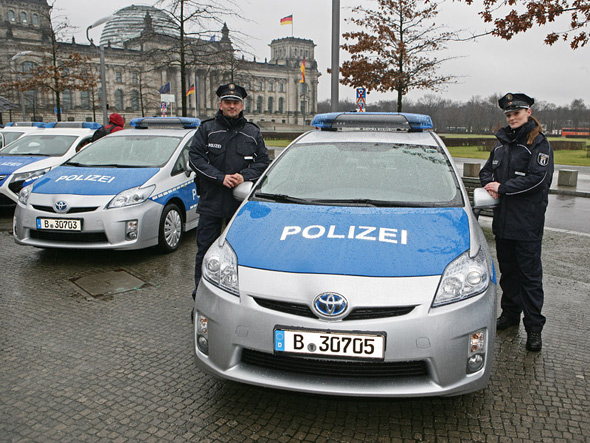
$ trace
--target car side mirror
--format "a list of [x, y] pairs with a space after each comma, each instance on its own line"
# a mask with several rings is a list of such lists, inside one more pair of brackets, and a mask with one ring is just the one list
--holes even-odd
[[491, 208], [499, 204], [499, 198], [497, 199], [493, 198], [488, 192], [488, 191], [483, 188], [476, 188], [473, 193], [474, 209], [478, 209]]
[[244, 181], [244, 182], [240, 184], [233, 188], [232, 192], [235, 199], [241, 201], [245, 200], [250, 193], [251, 190], [253, 186], [253, 182], [249, 181]]

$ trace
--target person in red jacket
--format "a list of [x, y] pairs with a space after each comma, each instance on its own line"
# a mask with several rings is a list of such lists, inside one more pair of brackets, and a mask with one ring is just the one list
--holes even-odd
[[96, 130], [92, 138], [93, 142], [104, 136], [114, 132], [116, 132], [124, 129], [124, 124], [125, 122], [124, 117], [117, 113], [112, 113], [109, 118], [109, 124]]

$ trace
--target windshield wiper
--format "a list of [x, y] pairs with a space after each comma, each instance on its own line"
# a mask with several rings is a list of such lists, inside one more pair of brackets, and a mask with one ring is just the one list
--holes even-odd
[[83, 167], [86, 167], [87, 165], [77, 162], [71, 162], [67, 161], [69, 162], [64, 163], [64, 166]]
[[282, 194], [275, 194], [269, 193], [257, 192], [253, 195], [257, 198], [261, 198], [278, 202], [297, 203], [309, 204], [315, 202], [312, 200], [294, 197], [288, 195]]
[[338, 205], [347, 204], [364, 206], [385, 207], [430, 207], [431, 205], [429, 202], [428, 204], [415, 202], [395, 201], [384, 200], [366, 199], [323, 199], [321, 200], [313, 200], [317, 203], [330, 204], [336, 204]]

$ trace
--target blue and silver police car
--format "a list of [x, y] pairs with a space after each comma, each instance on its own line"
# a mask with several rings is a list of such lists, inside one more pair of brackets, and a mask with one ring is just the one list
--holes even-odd
[[34, 131], [40, 128], [44, 128], [46, 123], [40, 122], [8, 122], [4, 127], [0, 129], [0, 148], [6, 146], [27, 133]]
[[198, 217], [195, 211], [198, 199], [193, 173], [187, 166], [188, 148], [200, 121], [194, 118], [141, 118], [130, 121], [131, 129], [121, 130], [99, 139], [70, 159], [21, 191], [14, 218], [14, 237], [17, 243], [45, 248], [138, 249], [157, 245], [164, 252], [172, 252], [178, 248], [184, 232], [197, 226]]
[[0, 205], [14, 205], [18, 199], [18, 194], [23, 187], [31, 183], [50, 170], [64, 162], [72, 156], [86, 144], [90, 142], [93, 134], [100, 124], [92, 122], [54, 122], [46, 124], [40, 124], [37, 129], [28, 128], [29, 132], [22, 134], [15, 140], [0, 150]]
[[243, 184], [233, 194], [245, 201], [204, 258], [202, 279], [196, 292], [193, 339], [197, 364], [201, 369], [225, 379], [274, 388], [324, 394], [355, 396], [446, 396], [463, 394], [486, 387], [490, 376], [495, 338], [496, 282], [492, 258], [458, 173], [443, 142], [432, 130], [431, 119], [426, 115], [386, 113], [336, 113], [316, 115], [313, 124], [320, 129], [303, 134], [282, 152], [256, 184]]

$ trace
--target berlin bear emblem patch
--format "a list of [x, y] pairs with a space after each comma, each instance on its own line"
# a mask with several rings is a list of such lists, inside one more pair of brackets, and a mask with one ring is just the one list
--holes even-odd
[[538, 153], [537, 160], [539, 165], [542, 166], [547, 166], [549, 161], [549, 155], [547, 154], [542, 153]]

